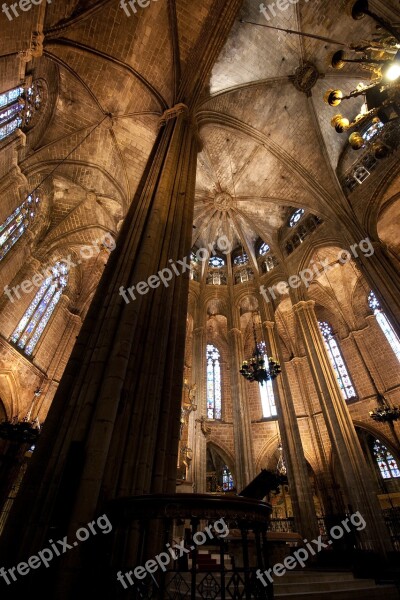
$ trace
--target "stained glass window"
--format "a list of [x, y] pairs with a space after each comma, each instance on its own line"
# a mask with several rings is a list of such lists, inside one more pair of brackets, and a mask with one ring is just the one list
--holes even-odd
[[[277, 412], [272, 382], [271, 380], [259, 385], [263, 417], [264, 418], [277, 417]], [[267, 369], [269, 364], [268, 357], [266, 350], [265, 341], [258, 344], [259, 349], [263, 354], [266, 367]]]
[[383, 445], [379, 440], [375, 440], [373, 447], [373, 453], [382, 477], [384, 479], [396, 478], [400, 477], [400, 471], [396, 461], [386, 446]]
[[325, 322], [319, 322], [319, 326], [324, 339], [325, 344], [328, 354], [336, 375], [344, 399], [348, 399], [356, 397], [355, 390], [346, 367], [339, 347], [333, 335], [331, 326]]
[[232, 475], [230, 471], [226, 465], [223, 469], [222, 481], [223, 485], [222, 484], [223, 490], [224, 492], [232, 490], [234, 487], [234, 483]]
[[219, 351], [212, 345], [207, 345], [207, 415], [209, 419], [221, 419], [221, 380], [220, 357]]
[[18, 207], [13, 212], [0, 227], [0, 262], [8, 252], [23, 234], [35, 217], [37, 207], [40, 201], [39, 196], [28, 196], [26, 200]]
[[45, 279], [30, 305], [9, 340], [16, 344], [18, 348], [22, 349], [27, 356], [31, 355], [45, 328], [68, 282], [68, 268], [66, 264], [62, 262], [57, 262], [50, 270], [49, 276]]
[[240, 255], [236, 257], [235, 256], [234, 263], [236, 265], [243, 265], [248, 263], [248, 257], [246, 253], [244, 253]]
[[19, 127], [25, 127], [30, 124], [35, 111], [40, 109], [41, 103], [41, 95], [36, 83], [30, 87], [25, 89], [21, 86], [4, 93], [0, 94], [0, 140], [4, 139]]
[[374, 293], [371, 291], [368, 298], [369, 306], [372, 309], [378, 323], [391, 347], [397, 358], [400, 362], [400, 341], [396, 333], [388, 319], [385, 314], [382, 310], [379, 302]]
[[20, 115], [24, 105], [22, 97], [24, 90], [22, 87], [18, 87], [0, 95], [0, 141], [9, 135], [22, 124], [22, 119]]
[[223, 259], [223, 258], [216, 256], [212, 257], [211, 257], [209, 261], [209, 265], [210, 267], [219, 268], [223, 267], [225, 263]]
[[266, 254], [270, 251], [270, 247], [268, 244], [264, 243], [260, 246], [259, 251], [259, 255], [262, 256]]
[[295, 226], [299, 222], [303, 215], [304, 215], [305, 211], [304, 209], [297, 209], [291, 216], [289, 220], [289, 225], [291, 228]]
[[364, 132], [362, 136], [365, 141], [369, 141], [378, 134], [380, 130], [384, 127], [383, 123], [379, 121], [375, 123], [371, 124], [369, 128]]

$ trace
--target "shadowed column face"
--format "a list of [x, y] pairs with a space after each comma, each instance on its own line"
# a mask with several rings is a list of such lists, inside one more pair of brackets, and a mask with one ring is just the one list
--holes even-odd
[[[263, 321], [263, 329], [271, 354], [282, 363], [282, 372], [275, 381], [274, 391], [276, 392], [276, 399], [278, 407], [278, 414], [279, 428], [285, 453], [285, 462], [288, 468], [288, 476], [295, 517], [298, 530], [309, 539], [316, 535], [318, 530], [315, 510], [312, 493], [310, 488], [306, 462], [296, 413], [289, 385], [285, 366], [282, 360], [282, 353], [274, 321]], [[263, 306], [263, 311], [268, 311]]]
[[242, 333], [240, 329], [232, 328], [228, 334], [230, 343], [231, 357], [231, 387], [233, 411], [235, 416], [234, 423], [234, 433], [237, 475], [237, 485], [239, 490], [248, 485], [255, 476], [254, 462], [254, 451], [252, 442], [251, 427], [248, 405], [248, 398], [247, 394], [246, 383], [240, 372], [240, 368], [244, 353]]
[[[30, 505], [32, 526], [28, 528], [24, 516], [9, 521], [16, 547], [9, 554], [30, 555], [42, 547], [50, 529], [54, 535], [75, 531], [91, 520], [107, 501], [120, 496], [174, 491], [175, 487], [189, 274], [184, 258], [190, 254], [197, 147], [185, 105], [178, 105], [175, 111], [169, 111], [161, 128], [152, 154], [118, 240], [117, 248], [108, 264], [57, 393], [22, 496]], [[21, 509], [16, 502], [15, 516]]]

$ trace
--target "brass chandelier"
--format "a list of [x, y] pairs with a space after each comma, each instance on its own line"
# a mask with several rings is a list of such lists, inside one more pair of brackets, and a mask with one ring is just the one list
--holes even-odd
[[280, 363], [272, 357], [268, 357], [268, 366], [267, 366], [264, 358], [265, 352], [265, 342], [262, 341], [258, 344], [254, 316], [254, 312], [252, 316], [253, 326], [253, 334], [255, 346], [255, 351], [249, 360], [243, 361], [240, 371], [241, 374], [247, 381], [252, 382], [256, 381], [262, 385], [268, 381], [276, 378], [281, 371]]
[[351, 121], [341, 114], [334, 115], [331, 124], [339, 134], [350, 130], [349, 143], [353, 149], [358, 150], [366, 146], [370, 142], [377, 158], [383, 158], [389, 153], [390, 148], [381, 142], [378, 135], [385, 125], [399, 118], [400, 114], [400, 32], [376, 14], [369, 10], [368, 0], [357, 0], [351, 7], [351, 17], [358, 21], [367, 15], [376, 21], [379, 26], [371, 41], [362, 41], [356, 44], [350, 44], [349, 49], [353, 52], [349, 56], [344, 49], [339, 50], [334, 53], [331, 60], [331, 66], [335, 69], [340, 70], [348, 63], [358, 64], [371, 73], [371, 83], [367, 85], [360, 83], [355, 90], [346, 95], [339, 89], [329, 89], [323, 97], [326, 103], [334, 107], [339, 106], [343, 100], [364, 96], [365, 101], [359, 114]]
[[378, 407], [368, 413], [374, 421], [384, 423], [392, 423], [400, 419], [400, 410], [399, 406], [390, 406], [385, 398], [382, 394], [378, 393], [377, 398], [378, 403]]
[[40, 397], [42, 393], [42, 388], [38, 387], [34, 393], [34, 398], [30, 408], [26, 416], [20, 421], [17, 416], [0, 422], [0, 439], [21, 444], [27, 443], [31, 444], [35, 444], [41, 432], [41, 426], [38, 417], [34, 418], [31, 417], [36, 398]]

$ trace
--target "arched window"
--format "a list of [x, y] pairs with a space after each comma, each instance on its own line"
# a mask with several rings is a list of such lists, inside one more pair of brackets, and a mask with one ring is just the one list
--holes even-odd
[[372, 309], [378, 323], [391, 347], [397, 358], [400, 362], [400, 341], [396, 333], [388, 319], [385, 314], [382, 310], [380, 304], [373, 291], [371, 291], [368, 298], [369, 306]]
[[289, 227], [294, 228], [303, 216], [305, 212], [305, 210], [303, 209], [297, 209], [297, 210], [293, 212], [289, 220]]
[[223, 490], [224, 492], [232, 490], [234, 488], [234, 484], [232, 475], [230, 471], [226, 465], [225, 465], [223, 470], [222, 479], [222, 484]]
[[270, 246], [266, 243], [262, 243], [262, 244], [259, 249], [259, 255], [262, 256], [266, 255], [269, 251], [270, 253]]
[[31, 195], [20, 205], [13, 212], [0, 227], [0, 262], [8, 252], [23, 234], [29, 226], [35, 217], [38, 204], [39, 204], [40, 200], [38, 196], [32, 197]]
[[23, 107], [22, 95], [24, 91], [22, 87], [18, 87], [0, 95], [0, 141], [9, 135], [22, 124], [22, 120], [20, 114]]
[[215, 268], [222, 268], [225, 264], [225, 263], [224, 259], [218, 256], [214, 256], [209, 259], [209, 266]]
[[[264, 418], [277, 417], [277, 412], [272, 382], [271, 380], [259, 385], [263, 417]], [[265, 342], [261, 342], [258, 346], [263, 355], [266, 367], [267, 369], [269, 364], [268, 357], [266, 353]]]
[[221, 381], [220, 356], [219, 351], [212, 345], [207, 345], [207, 415], [209, 419], [221, 419]]
[[351, 380], [338, 345], [333, 335], [331, 326], [325, 322], [319, 322], [319, 326], [324, 339], [325, 344], [340, 387], [345, 400], [356, 397], [355, 389]]
[[379, 133], [380, 131], [384, 126], [382, 122], [378, 120], [378, 121], [371, 124], [362, 135], [363, 139], [368, 142], [369, 141]]
[[43, 282], [41, 286], [11, 337], [10, 341], [16, 344], [18, 348], [22, 349], [27, 356], [31, 355], [45, 328], [68, 282], [68, 268], [66, 264], [62, 262], [57, 262], [50, 270], [50, 275]]
[[393, 456], [385, 445], [380, 442], [380, 440], [375, 440], [373, 447], [373, 453], [377, 464], [380, 471], [381, 477], [384, 479], [396, 478], [400, 477], [400, 471], [396, 462]]
[[239, 255], [234, 258], [234, 265], [237, 266], [243, 265], [248, 263], [248, 257], [246, 253], [242, 253], [244, 254]]
[[41, 94], [35, 83], [25, 90], [23, 87], [18, 87], [4, 93], [0, 94], [0, 140], [4, 139], [19, 127], [23, 128], [28, 126], [31, 122], [34, 112], [40, 108], [41, 102]]

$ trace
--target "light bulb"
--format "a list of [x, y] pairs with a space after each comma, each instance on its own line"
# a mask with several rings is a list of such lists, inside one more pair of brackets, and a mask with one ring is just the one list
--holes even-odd
[[391, 64], [386, 70], [385, 74], [385, 78], [389, 81], [393, 81], [397, 80], [400, 76], [400, 63], [396, 61]]

